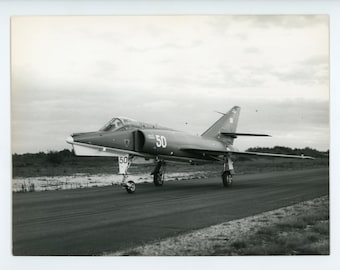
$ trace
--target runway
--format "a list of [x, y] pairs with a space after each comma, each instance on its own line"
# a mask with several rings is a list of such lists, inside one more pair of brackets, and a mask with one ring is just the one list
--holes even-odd
[[216, 224], [227, 221], [237, 219], [286, 206], [302, 201], [329, 194], [329, 168], [318, 169], [238, 175], [234, 176], [234, 184], [232, 188], [223, 188], [220, 177], [195, 180], [165, 182], [164, 187], [156, 187], [152, 184], [138, 184], [136, 194], [128, 194], [121, 187], [115, 186], [72, 190], [26, 193], [13, 193], [13, 255], [97, 255], [122, 249]]

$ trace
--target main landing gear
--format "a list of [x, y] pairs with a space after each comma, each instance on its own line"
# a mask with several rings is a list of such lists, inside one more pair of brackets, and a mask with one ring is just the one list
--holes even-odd
[[222, 182], [224, 187], [231, 187], [233, 182], [233, 179], [232, 181], [234, 170], [233, 166], [233, 162], [231, 159], [230, 155], [229, 155], [225, 157], [224, 164], [224, 168], [222, 174]]
[[153, 181], [154, 185], [158, 187], [158, 186], [162, 186], [164, 182], [165, 168], [166, 163], [163, 161], [158, 161], [155, 168], [151, 174], [152, 176], [153, 174]]
[[225, 187], [231, 187], [233, 182], [232, 177], [232, 175], [230, 171], [223, 171], [222, 176], [222, 180], [224, 188]]

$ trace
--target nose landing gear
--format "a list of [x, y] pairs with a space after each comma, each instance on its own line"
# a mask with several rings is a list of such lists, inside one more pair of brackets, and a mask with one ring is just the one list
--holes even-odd
[[119, 174], [123, 175], [123, 179], [121, 183], [121, 186], [126, 189], [127, 192], [130, 193], [130, 194], [135, 192], [136, 190], [136, 186], [134, 182], [134, 181], [131, 180], [127, 181], [128, 176], [127, 172], [132, 162], [134, 157], [130, 155], [123, 155], [118, 157], [119, 169]]

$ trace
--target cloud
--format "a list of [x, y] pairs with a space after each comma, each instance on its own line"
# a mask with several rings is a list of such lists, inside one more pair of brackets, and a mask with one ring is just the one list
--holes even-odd
[[309, 85], [329, 85], [329, 70], [328, 59], [323, 56], [316, 56], [297, 63], [295, 67], [288, 69], [275, 69], [269, 72], [280, 80], [286, 82], [291, 82], [296, 84]]

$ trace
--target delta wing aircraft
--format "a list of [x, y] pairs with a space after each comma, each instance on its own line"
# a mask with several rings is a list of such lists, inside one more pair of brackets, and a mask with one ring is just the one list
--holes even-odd
[[73, 134], [66, 139], [66, 142], [72, 145], [75, 155], [80, 156], [107, 156], [118, 157], [119, 167], [119, 174], [123, 174], [123, 179], [121, 185], [126, 189], [128, 193], [134, 193], [136, 189], [136, 184], [132, 181], [128, 181], [128, 177], [127, 173], [130, 166], [134, 159], [138, 157], [155, 160], [156, 165], [152, 172], [154, 185], [157, 186], [162, 186], [164, 181], [165, 165], [167, 161], [184, 162], [194, 164], [206, 162], [218, 162], [223, 164], [222, 181], [224, 187], [230, 187], [233, 181], [232, 179], [234, 172], [232, 155], [239, 155], [286, 158], [313, 159], [312, 157], [304, 156], [251, 152], [242, 152], [233, 146], [234, 139], [240, 136], [271, 136], [264, 134], [240, 133], [236, 132], [237, 125], [241, 107], [235, 106], [219, 119], [200, 136], [191, 135], [186, 133], [168, 128], [141, 122], [132, 119], [121, 117], [114, 117], [99, 130], [94, 132], [78, 133]]

